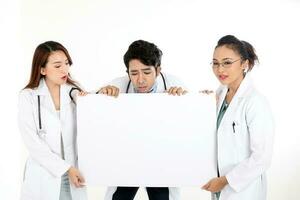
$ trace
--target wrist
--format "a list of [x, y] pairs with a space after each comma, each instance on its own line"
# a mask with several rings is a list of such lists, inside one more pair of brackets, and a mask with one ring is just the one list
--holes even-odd
[[69, 174], [72, 170], [73, 172], [74, 167], [72, 166], [71, 165], [67, 171]]
[[223, 177], [220, 177], [222, 182], [225, 187], [228, 183], [226, 176], [221, 176]]

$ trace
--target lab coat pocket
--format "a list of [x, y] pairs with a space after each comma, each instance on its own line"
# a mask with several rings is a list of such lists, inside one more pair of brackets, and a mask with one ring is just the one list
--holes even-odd
[[248, 157], [249, 151], [249, 143], [248, 145], [249, 138], [249, 134], [248, 136], [247, 131], [244, 130], [245, 126], [243, 125], [242, 121], [238, 120], [235, 120], [234, 123], [235, 124], [234, 129], [235, 127], [234, 138], [238, 154], [238, 161], [240, 162]]
[[27, 169], [27, 162], [28, 162], [27, 160], [24, 167], [23, 176], [23, 183], [25, 179], [26, 167]]
[[232, 130], [235, 135], [237, 135], [241, 134], [241, 125], [239, 120], [233, 120], [232, 123]]
[[41, 185], [40, 166], [32, 160], [30, 159], [28, 159], [25, 166], [23, 182], [22, 188], [22, 192], [21, 199], [38, 199], [40, 196]]

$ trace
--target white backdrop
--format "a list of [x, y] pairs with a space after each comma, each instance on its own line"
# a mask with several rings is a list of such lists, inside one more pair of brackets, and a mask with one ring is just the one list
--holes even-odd
[[[16, 121], [18, 91], [25, 85], [29, 77], [32, 56], [35, 48], [38, 44], [47, 40], [55, 40], [60, 42], [68, 48], [75, 64], [72, 68], [73, 75], [89, 90], [96, 88], [115, 77], [124, 74], [125, 70], [122, 60], [122, 56], [131, 42], [137, 39], [143, 39], [156, 43], [164, 53], [162, 64], [163, 70], [181, 77], [191, 91], [207, 88], [216, 88], [218, 84], [209, 66], [214, 46], [219, 38], [226, 34], [232, 34], [253, 44], [256, 49], [260, 59], [260, 64], [253, 72], [253, 76], [259, 88], [268, 98], [273, 109], [277, 125], [273, 160], [271, 168], [268, 172], [269, 182], [268, 199], [276, 200], [287, 199], [300, 199], [299, 189], [300, 171], [300, 155], [298, 122], [300, 109], [297, 104], [300, 100], [297, 87], [300, 73], [299, 56], [300, 34], [299, 27], [300, 11], [300, 0], [253, 0], [249, 1], [237, 0], [222, 1], [214, 0], [205, 1], [195, 0], [118, 0], [25, 0], [21, 1], [15, 0], [6, 1], [0, 0], [0, 45], [1, 93], [0, 170], [0, 199], [18, 199], [26, 151], [21, 140]], [[183, 188], [184, 199], [209, 199], [209, 194], [197, 188]], [[102, 199], [105, 188], [89, 188], [90, 199]], [[143, 193], [139, 193], [140, 200], [145, 198]]]

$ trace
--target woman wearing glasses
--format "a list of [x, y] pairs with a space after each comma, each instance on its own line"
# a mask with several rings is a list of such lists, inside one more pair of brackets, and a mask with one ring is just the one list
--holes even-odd
[[221, 84], [220, 88], [216, 91], [217, 99], [217, 155], [218, 177], [212, 179], [206, 184], [202, 188], [213, 193], [213, 199], [228, 200], [266, 200], [266, 177], [265, 173], [271, 162], [274, 128], [271, 111], [267, 101], [255, 88], [251, 80], [250, 72], [258, 59], [254, 49], [248, 42], [242, 41], [231, 35], [227, 35], [220, 39], [214, 51], [212, 65], [213, 71]]

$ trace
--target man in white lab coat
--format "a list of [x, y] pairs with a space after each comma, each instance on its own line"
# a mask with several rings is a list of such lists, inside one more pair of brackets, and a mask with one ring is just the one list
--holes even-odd
[[[97, 93], [99, 93], [117, 97], [119, 93], [160, 93], [167, 92], [173, 95], [181, 95], [187, 92], [184, 89], [177, 86], [182, 86], [182, 83], [175, 77], [161, 72], [161, 62], [162, 52], [155, 44], [142, 40], [138, 40], [131, 44], [124, 56], [124, 62], [126, 66], [128, 75], [126, 76], [115, 79], [107, 86], [100, 89]], [[146, 189], [149, 199], [150, 200], [179, 200], [180, 198], [179, 190], [177, 188], [159, 187], [147, 187]], [[104, 200], [133, 200], [139, 188], [137, 187], [109, 187]]]

